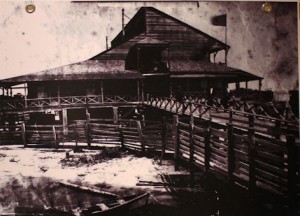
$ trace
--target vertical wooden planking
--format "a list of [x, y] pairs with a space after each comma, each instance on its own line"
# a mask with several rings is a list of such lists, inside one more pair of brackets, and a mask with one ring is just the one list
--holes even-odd
[[24, 147], [28, 147], [27, 146], [26, 134], [25, 123], [22, 123], [21, 126], [22, 139]]
[[193, 186], [194, 186], [195, 171], [194, 168], [194, 116], [191, 115], [190, 118], [190, 135], [189, 139], [190, 147], [190, 156], [189, 160], [190, 170], [190, 185]]
[[297, 176], [296, 171], [297, 173], [297, 150], [295, 141], [295, 137], [291, 135], [287, 135], [287, 139], [288, 157], [288, 200], [289, 214], [290, 216], [295, 215], [296, 215], [297, 207], [296, 208], [297, 203], [296, 198], [297, 200], [297, 185], [296, 187]]
[[233, 173], [235, 168], [235, 163], [234, 152], [233, 147], [234, 149], [233, 130], [233, 126], [230, 124], [228, 124], [227, 127], [228, 145], [227, 155], [228, 171], [228, 178], [229, 182], [232, 182]]
[[179, 152], [179, 137], [178, 120], [178, 115], [174, 115], [173, 118], [173, 123], [174, 139], [174, 154], [175, 166], [175, 170], [178, 170], [178, 166]]
[[137, 121], [137, 126], [140, 139], [142, 153], [143, 152], [144, 154], [145, 150], [145, 143], [143, 142], [143, 138], [142, 134], [143, 136], [142, 130], [142, 126], [140, 121]]

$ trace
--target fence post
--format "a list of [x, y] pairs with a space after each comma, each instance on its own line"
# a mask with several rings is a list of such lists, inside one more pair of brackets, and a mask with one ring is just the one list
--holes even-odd
[[[210, 126], [208, 125], [206, 125], [206, 129], [204, 133], [204, 141], [205, 147], [204, 164], [204, 172], [208, 172], [210, 167]], [[209, 124], [209, 122], [206, 123]]]
[[190, 155], [189, 161], [190, 169], [190, 185], [193, 186], [194, 186], [194, 179], [195, 175], [194, 171], [195, 173], [194, 166], [194, 118], [191, 114], [190, 119], [190, 135], [189, 139], [190, 147], [190, 153], [189, 151]]
[[162, 120], [162, 124], [161, 139], [162, 148], [160, 160], [160, 164], [162, 163], [163, 157], [165, 153], [166, 148], [167, 134], [167, 122], [166, 117], [163, 117]]
[[143, 139], [142, 134], [143, 136], [141, 122], [139, 121], [137, 121], [137, 126], [139, 134], [141, 146], [141, 149], [144, 154], [145, 150], [145, 142], [144, 144]]
[[174, 139], [174, 153], [175, 167], [175, 171], [179, 170], [178, 169], [179, 150], [179, 136], [178, 119], [178, 115], [174, 115], [173, 118], [173, 123]]
[[124, 149], [125, 149], [124, 140], [123, 130], [122, 127], [122, 123], [120, 122], [119, 126], [120, 134], [120, 138], [121, 148]]
[[21, 126], [22, 139], [24, 147], [28, 147], [27, 146], [26, 134], [25, 123], [22, 123]]
[[91, 131], [90, 126], [91, 128], [90, 123], [90, 113], [87, 113], [86, 116], [85, 132], [88, 148], [92, 147], [91, 146]]
[[54, 124], [52, 127], [53, 135], [54, 147], [57, 148], [58, 148], [57, 134], [56, 131]]
[[78, 150], [78, 136], [77, 125], [75, 122], [73, 125], [74, 133], [75, 145], [76, 143], [75, 149]]
[[297, 177], [296, 173], [297, 171], [297, 150], [295, 142], [295, 137], [292, 135], [287, 135], [287, 139], [288, 157], [288, 200], [289, 214], [290, 216], [295, 215], [296, 215], [297, 208], [296, 207], [297, 201], [296, 203], [297, 193], [297, 189], [296, 185]]
[[250, 198], [253, 198], [253, 196], [255, 193], [256, 184], [255, 171], [255, 141], [254, 122], [254, 118], [251, 114], [249, 117], [248, 142], [248, 149], [249, 167], [249, 186], [248, 190], [249, 192]]
[[118, 123], [118, 107], [113, 107], [113, 119], [115, 124]]
[[280, 139], [280, 128], [281, 124], [280, 120], [275, 120], [275, 131], [274, 135], [275, 139]]
[[233, 173], [235, 168], [235, 164], [233, 146], [234, 146], [233, 133], [233, 126], [230, 124], [228, 124], [227, 127], [228, 144], [228, 148], [227, 153], [228, 153], [227, 157], [228, 169], [228, 178], [229, 182], [232, 182]]
[[229, 123], [232, 123], [233, 121], [233, 112], [230, 108], [229, 115]]

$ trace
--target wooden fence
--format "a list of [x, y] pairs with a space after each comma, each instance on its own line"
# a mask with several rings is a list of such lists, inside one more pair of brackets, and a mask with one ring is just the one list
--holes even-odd
[[211, 123], [208, 121], [196, 119], [192, 116], [188, 119], [179, 119], [178, 116], [174, 116], [174, 133], [175, 151], [174, 156], [176, 163], [175, 169], [181, 160], [189, 163], [191, 170], [191, 177], [193, 177], [194, 168], [196, 167], [204, 171], [221, 177], [226, 179], [230, 182], [240, 185], [247, 189], [251, 194], [255, 194], [257, 190], [264, 190], [287, 198], [286, 200], [291, 211], [295, 211], [297, 205], [296, 198], [300, 195], [299, 180], [300, 180], [299, 173], [299, 149], [295, 143], [295, 135], [287, 135], [285, 141], [267, 136], [263, 136], [259, 131], [256, 131], [253, 125], [246, 130], [242, 130], [229, 122], [226, 126]]
[[89, 117], [85, 120], [78, 120], [70, 122], [67, 126], [59, 125], [30, 125], [22, 123], [13, 127], [5, 126], [0, 126], [0, 144], [22, 144], [26, 147], [30, 145], [46, 145], [57, 148], [62, 146], [66, 143], [70, 143], [87, 147], [91, 147], [96, 144], [117, 145], [128, 148], [143, 151], [152, 150], [157, 151], [173, 150], [172, 121], [167, 122], [167, 120], [161, 121], [151, 121], [128, 119], [117, 120], [111, 119], [90, 119]]
[[257, 132], [267, 136], [273, 137], [277, 139], [279, 138], [279, 135], [284, 135], [292, 134], [299, 138], [299, 121], [295, 120], [291, 121], [275, 118], [268, 116], [255, 114], [241, 111], [237, 110], [225, 109], [221, 107], [210, 106], [208, 105], [186, 101], [183, 103], [181, 103], [172, 98], [149, 98], [145, 103], [148, 105], [171, 112], [175, 114], [184, 114], [189, 116], [192, 115], [195, 117], [210, 121], [216, 123], [224, 125], [230, 123], [241, 129], [247, 130], [248, 128], [253, 126]]

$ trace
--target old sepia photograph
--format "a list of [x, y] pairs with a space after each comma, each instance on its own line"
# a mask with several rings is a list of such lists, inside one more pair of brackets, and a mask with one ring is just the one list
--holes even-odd
[[170, 1], [71, 1], [9, 0], [0, 2], [0, 216], [197, 216], [300, 216], [300, 173], [298, 32], [299, 10], [297, 2], [195, 1], [186, 2]]

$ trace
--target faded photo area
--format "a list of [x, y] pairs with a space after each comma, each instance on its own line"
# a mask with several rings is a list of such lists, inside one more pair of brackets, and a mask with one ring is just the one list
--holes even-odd
[[[129, 2], [39, 1], [0, 1], [0, 215], [90, 215], [173, 216], [194, 215], [213, 216], [300, 215], [300, 195], [299, 102], [297, 12], [297, 3], [263, 2]], [[262, 11], [262, 5], [272, 7], [269, 11]]]

